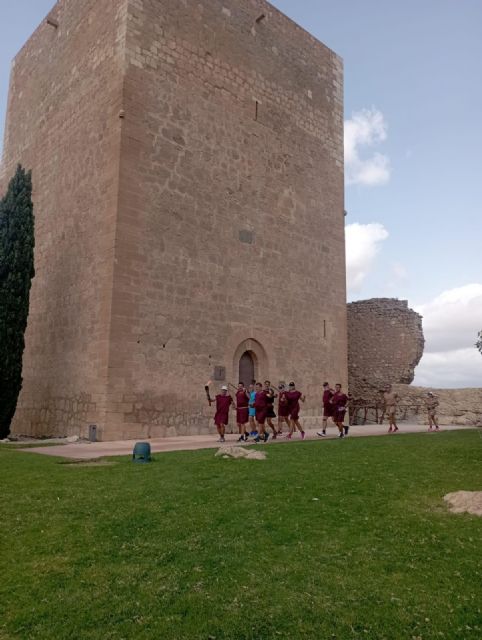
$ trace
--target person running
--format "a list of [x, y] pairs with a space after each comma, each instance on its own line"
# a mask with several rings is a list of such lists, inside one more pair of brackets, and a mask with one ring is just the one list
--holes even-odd
[[267, 414], [266, 419], [268, 426], [272, 429], [273, 435], [273, 439], [276, 439], [277, 435], [277, 431], [272, 419], [276, 418], [276, 414], [274, 410], [274, 401], [277, 396], [276, 392], [271, 386], [270, 380], [266, 380], [264, 384], [264, 391], [266, 395], [267, 403]]
[[256, 383], [256, 389], [254, 405], [258, 433], [254, 441], [259, 442], [261, 438], [266, 442], [268, 441], [269, 435], [265, 430], [265, 425], [268, 409], [267, 395], [261, 383]]
[[296, 427], [300, 432], [301, 439], [305, 439], [305, 433], [299, 421], [300, 401], [305, 403], [305, 397], [300, 391], [296, 390], [296, 386], [294, 382], [290, 382], [288, 392], [286, 392], [286, 396], [289, 410], [290, 428], [287, 438], [291, 439]]
[[328, 381], [323, 384], [323, 399], [322, 397], [323, 407], [322, 430], [316, 434], [324, 438], [326, 435], [326, 431], [328, 420], [331, 418], [334, 422], [333, 418], [334, 412], [334, 407], [331, 401], [334, 394], [334, 390], [330, 386]]
[[279, 383], [278, 388], [279, 393], [278, 396], [278, 435], [282, 435], [282, 426], [285, 422], [288, 428], [288, 432], [290, 430], [289, 409], [286, 394], [287, 394], [286, 385], [283, 383]]
[[335, 391], [331, 399], [331, 403], [333, 407], [333, 414], [332, 418], [339, 431], [339, 438], [343, 438], [348, 435], [349, 427], [344, 425], [344, 420], [346, 412], [348, 400], [349, 400], [348, 396], [342, 391], [342, 385], [338, 383], [335, 386]]
[[248, 441], [248, 432], [247, 425], [249, 421], [249, 396], [246, 390], [243, 382], [239, 382], [236, 394], [236, 413], [239, 436], [238, 441]]
[[[215, 396], [216, 412], [214, 417], [214, 421], [219, 435], [220, 436], [218, 441], [224, 443], [225, 441], [225, 433], [226, 427], [229, 421], [229, 409], [233, 402], [232, 397], [228, 393], [228, 386], [221, 386], [221, 393]], [[209, 400], [210, 405], [214, 401]]]
[[439, 427], [436, 415], [436, 407], [440, 404], [437, 398], [432, 392], [428, 392], [425, 401], [426, 406], [428, 414], [429, 431], [433, 431], [433, 427], [435, 427], [435, 431], [439, 431]]
[[248, 412], [250, 435], [255, 438], [258, 434], [256, 426], [255, 418], [256, 414], [255, 406], [254, 405], [256, 396], [255, 383], [256, 382], [252, 381], [249, 386], [249, 392], [248, 390], [249, 400], [249, 408]]
[[396, 415], [397, 405], [399, 401], [399, 395], [392, 391], [392, 386], [389, 384], [388, 386], [387, 384], [383, 393], [384, 409], [384, 414], [388, 415], [389, 424], [389, 428], [388, 433], [394, 433], [399, 430], [396, 424]]

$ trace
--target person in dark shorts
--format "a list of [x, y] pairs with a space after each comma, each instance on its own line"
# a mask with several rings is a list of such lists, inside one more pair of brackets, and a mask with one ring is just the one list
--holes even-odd
[[261, 383], [256, 383], [256, 392], [254, 404], [258, 434], [255, 439], [256, 443], [263, 439], [266, 443], [270, 435], [265, 430], [265, 425], [267, 416], [268, 408], [267, 395], [264, 390]]
[[282, 426], [285, 422], [288, 428], [288, 433], [290, 429], [289, 410], [288, 403], [286, 395], [287, 391], [285, 383], [280, 382], [278, 386], [278, 435], [282, 435]]
[[331, 402], [333, 406], [333, 420], [338, 428], [339, 432], [339, 437], [342, 438], [348, 435], [349, 427], [344, 425], [344, 420], [346, 412], [348, 400], [348, 396], [342, 392], [342, 388], [341, 384], [335, 384], [335, 392], [332, 397]]
[[248, 414], [250, 435], [255, 438], [258, 434], [256, 426], [256, 421], [255, 419], [256, 415], [256, 411], [254, 406], [256, 394], [255, 386], [257, 382], [252, 381], [249, 386], [248, 394], [249, 396], [249, 407]]
[[277, 395], [275, 391], [271, 386], [270, 380], [266, 380], [264, 384], [264, 391], [266, 395], [267, 401], [267, 414], [266, 419], [268, 426], [272, 429], [273, 435], [273, 439], [276, 439], [277, 435], [277, 431], [275, 426], [273, 423], [273, 418], [276, 418], [276, 414], [274, 410], [274, 402]]
[[288, 405], [290, 422], [290, 430], [286, 437], [290, 440], [296, 427], [300, 432], [301, 439], [305, 439], [305, 433], [299, 421], [300, 405], [299, 403], [305, 401], [305, 397], [300, 391], [296, 390], [296, 386], [294, 382], [289, 382], [289, 389], [286, 395]]
[[331, 401], [335, 392], [330, 386], [328, 381], [323, 384], [323, 399], [322, 397], [323, 407], [322, 430], [316, 434], [324, 438], [326, 435], [326, 430], [329, 418], [333, 419], [334, 411], [334, 407]]
[[238, 441], [248, 441], [248, 430], [247, 426], [249, 421], [249, 396], [246, 390], [243, 382], [239, 382], [236, 394], [236, 413], [239, 436]]
[[[220, 394], [216, 395], [215, 399], [216, 411], [214, 418], [214, 422], [216, 426], [219, 436], [219, 442], [225, 442], [225, 430], [229, 420], [229, 409], [233, 402], [232, 397], [228, 393], [228, 386], [222, 386]], [[209, 405], [214, 401], [210, 400]]]

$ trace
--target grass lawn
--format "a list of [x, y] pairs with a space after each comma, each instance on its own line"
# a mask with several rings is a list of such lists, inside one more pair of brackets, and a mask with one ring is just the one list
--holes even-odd
[[441, 497], [455, 490], [482, 490], [482, 439], [480, 431], [469, 431], [266, 445], [267, 461], [229, 460], [214, 457], [214, 450], [157, 454], [151, 465], [134, 465], [126, 458], [117, 458], [117, 465], [94, 467], [64, 464], [57, 459], [0, 447], [1, 501], [0, 638], [73, 640], [88, 639], [230, 640], [243, 639], [428, 639], [469, 640], [482, 638], [482, 517], [449, 514]]

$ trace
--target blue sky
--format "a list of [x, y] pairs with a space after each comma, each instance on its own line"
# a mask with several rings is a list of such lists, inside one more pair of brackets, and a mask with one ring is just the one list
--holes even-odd
[[[482, 93], [481, 72], [482, 50], [482, 0], [336, 0], [273, 0], [273, 4], [342, 56], [345, 66], [347, 257], [350, 300], [384, 296], [408, 299], [410, 305], [423, 313], [427, 349], [416, 376], [417, 383], [435, 386], [482, 386], [482, 358], [472, 346], [482, 325], [482, 254], [480, 229], [482, 216]], [[11, 59], [55, 2], [51, 0], [2, 0], [0, 28], [0, 132], [2, 136]]]

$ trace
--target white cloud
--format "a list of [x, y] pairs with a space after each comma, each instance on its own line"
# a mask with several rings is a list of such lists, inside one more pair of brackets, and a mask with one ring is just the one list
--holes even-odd
[[381, 243], [388, 237], [389, 233], [382, 224], [377, 223], [365, 224], [354, 223], [346, 226], [345, 232], [346, 246], [347, 286], [351, 292], [359, 292], [364, 280], [373, 267]]
[[365, 147], [371, 147], [385, 141], [387, 137], [387, 126], [383, 114], [378, 110], [374, 108], [370, 110], [366, 109], [353, 113], [351, 119], [345, 121], [345, 136], [344, 140], [345, 160], [345, 173], [347, 185], [354, 184], [360, 184], [370, 186], [385, 184], [390, 179], [390, 162], [387, 156], [377, 152], [368, 157], [361, 158], [361, 149]]
[[415, 309], [423, 315], [423, 328], [426, 341], [424, 355], [415, 373], [415, 384], [424, 386], [445, 387], [482, 387], [482, 357], [474, 346], [478, 332], [482, 327], [482, 284], [475, 283], [445, 291], [431, 301]]
[[449, 388], [482, 387], [482, 357], [474, 347], [436, 353], [425, 353], [420, 363], [416, 369], [414, 385], [439, 388]]
[[431, 301], [415, 309], [423, 316], [423, 325], [427, 340], [426, 352], [438, 353], [437, 352], [467, 348], [475, 343], [478, 331], [482, 329], [482, 284], [476, 283], [445, 291]]

